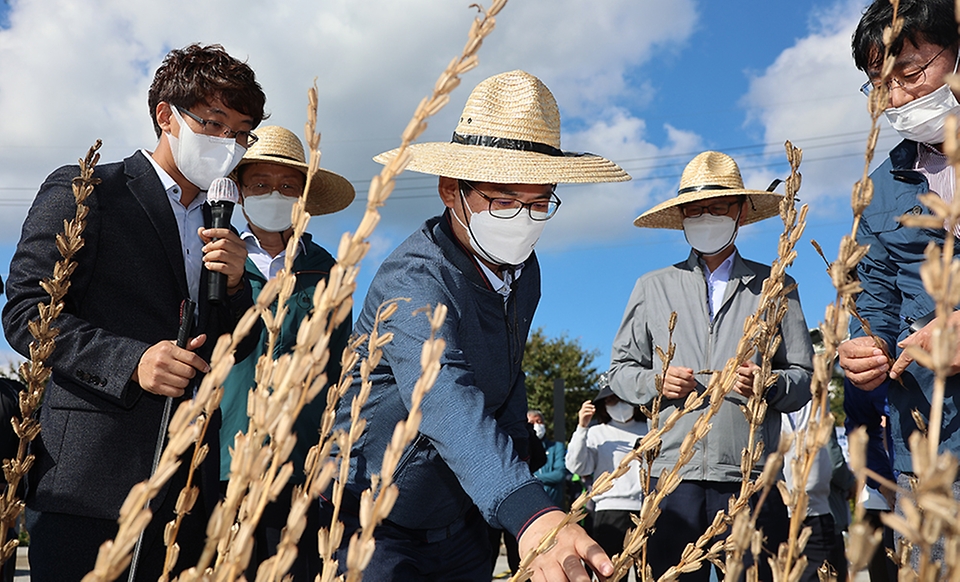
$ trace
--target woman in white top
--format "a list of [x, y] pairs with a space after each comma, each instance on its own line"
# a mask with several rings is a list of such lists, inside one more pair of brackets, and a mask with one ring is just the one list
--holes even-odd
[[[639, 408], [619, 399], [608, 386], [604, 386], [593, 401], [585, 401], [578, 414], [579, 424], [571, 439], [565, 458], [566, 468], [572, 473], [597, 476], [614, 470], [621, 460], [647, 431], [647, 423]], [[593, 521], [592, 536], [610, 557], [621, 552], [626, 531], [634, 527], [629, 515], [639, 513], [642, 501], [642, 489], [640, 480], [639, 463], [634, 460], [629, 471], [615, 481], [612, 489], [594, 498], [595, 512]]]

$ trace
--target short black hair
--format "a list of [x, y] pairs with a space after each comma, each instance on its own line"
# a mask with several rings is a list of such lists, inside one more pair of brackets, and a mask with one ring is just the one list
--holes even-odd
[[[916, 47], [921, 40], [942, 47], [947, 47], [956, 43], [960, 37], [956, 20], [954, 0], [900, 0], [897, 14], [904, 22], [902, 31], [891, 47], [891, 55], [899, 55], [906, 39]], [[856, 66], [863, 71], [880, 68], [884, 51], [883, 30], [893, 22], [893, 7], [888, 0], [875, 0], [865, 10], [854, 33], [852, 41], [852, 51]]]
[[264, 108], [266, 97], [250, 66], [229, 55], [220, 45], [202, 46], [198, 44], [193, 44], [181, 49], [175, 49], [169, 52], [156, 72], [148, 94], [148, 104], [157, 137], [161, 136], [161, 129], [156, 119], [156, 107], [162, 101], [188, 110], [198, 103], [208, 103], [216, 98], [228, 107], [253, 118], [255, 128], [265, 117]]

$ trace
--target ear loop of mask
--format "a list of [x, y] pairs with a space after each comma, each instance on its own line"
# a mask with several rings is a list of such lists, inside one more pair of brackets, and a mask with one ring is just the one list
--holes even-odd
[[[469, 222], [466, 224], [453, 212], [454, 217], [461, 226], [467, 230], [476, 249], [480, 250], [486, 260], [495, 263], [499, 262], [493, 258], [493, 255], [484, 249], [473, 232]], [[457, 180], [458, 186], [458, 191], [460, 195], [461, 206], [463, 210], [465, 219], [468, 213], [472, 217], [475, 213], [471, 210], [465, 200], [466, 196], [463, 190], [463, 184], [467, 184], [472, 190], [472, 186], [464, 180]]]

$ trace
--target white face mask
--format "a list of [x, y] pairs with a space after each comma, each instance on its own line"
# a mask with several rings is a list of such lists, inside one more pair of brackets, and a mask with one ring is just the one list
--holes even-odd
[[544, 228], [546, 221], [534, 221], [525, 209], [521, 209], [517, 216], [507, 219], [494, 217], [488, 210], [473, 213], [461, 192], [462, 205], [470, 215], [469, 225], [463, 223], [455, 212], [451, 211], [456, 219], [470, 234], [471, 246], [481, 257], [497, 265], [519, 265], [529, 257]]
[[614, 404], [607, 404], [606, 407], [607, 412], [613, 420], [621, 423], [625, 423], [632, 419], [634, 414], [634, 407], [629, 403], [623, 401], [619, 401]]
[[245, 216], [251, 224], [267, 232], [283, 232], [292, 226], [292, 209], [299, 198], [282, 195], [279, 191], [273, 191], [268, 194], [244, 197], [242, 204]]
[[686, 239], [693, 249], [704, 255], [714, 255], [722, 251], [734, 242], [737, 232], [737, 220], [727, 216], [714, 216], [705, 212], [701, 216], [692, 218], [683, 218], [683, 228]]
[[167, 134], [172, 155], [177, 167], [186, 179], [202, 190], [207, 190], [215, 179], [227, 176], [238, 164], [247, 149], [238, 144], [235, 139], [210, 136], [195, 133], [186, 123], [175, 106], [171, 106], [171, 110], [180, 127], [180, 138], [174, 137], [171, 132]]
[[546, 434], [546, 429], [545, 425], [541, 423], [538, 423], [533, 425], [534, 432], [538, 439], [543, 440]]
[[[944, 85], [925, 96], [913, 100], [899, 107], [886, 109], [884, 113], [891, 125], [903, 139], [929, 144], [938, 144], [944, 142], [944, 133], [945, 121], [948, 116], [960, 113], [960, 104], [948, 84]], [[955, 64], [955, 74], [960, 63], [960, 53], [958, 53], [958, 60]]]

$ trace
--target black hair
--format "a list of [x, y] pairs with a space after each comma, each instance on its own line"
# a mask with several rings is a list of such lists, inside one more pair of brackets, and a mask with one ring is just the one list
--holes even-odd
[[[923, 41], [947, 48], [957, 42], [960, 37], [955, 16], [955, 0], [900, 0], [897, 15], [903, 19], [903, 28], [901, 33], [891, 46], [891, 55], [899, 55], [903, 47], [904, 40], [908, 40], [914, 47]], [[884, 50], [883, 37], [884, 29], [893, 22], [893, 7], [888, 0], [875, 0], [863, 13], [852, 39], [852, 50], [855, 63], [860, 70], [877, 69], [881, 67]]]
[[148, 94], [148, 104], [157, 136], [161, 136], [161, 129], [156, 119], [156, 107], [162, 101], [188, 110], [198, 103], [208, 103], [218, 98], [226, 106], [253, 118], [253, 128], [267, 117], [264, 111], [266, 97], [251, 67], [231, 56], [219, 45], [202, 46], [197, 43], [184, 48], [170, 51], [156, 72]]

